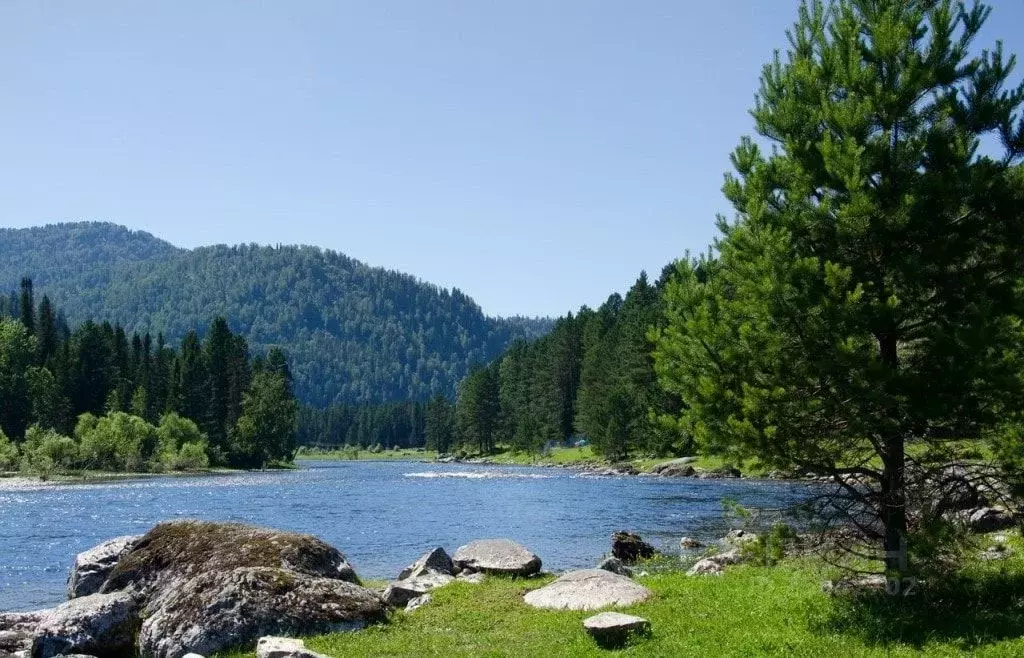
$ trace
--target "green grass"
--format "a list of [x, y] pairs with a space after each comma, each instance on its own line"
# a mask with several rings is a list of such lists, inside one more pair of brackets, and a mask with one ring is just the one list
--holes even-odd
[[395, 450], [390, 449], [374, 452], [364, 449], [346, 451], [342, 450], [319, 452], [301, 452], [295, 456], [297, 460], [326, 460], [347, 461], [351, 460], [364, 461], [433, 461], [437, 456], [437, 452], [421, 449], [408, 448]]
[[947, 656], [967, 654], [978, 656], [1024, 656], [1024, 564], [1019, 537], [1013, 537], [1018, 553], [1004, 561], [971, 563], [959, 576], [942, 580], [911, 598], [875, 597], [861, 600], [835, 599], [821, 592], [821, 583], [837, 572], [814, 559], [790, 560], [774, 567], [741, 566], [730, 569], [724, 576], [691, 578], [676, 570], [639, 578], [655, 592], [652, 600], [623, 610], [650, 619], [652, 632], [617, 650], [600, 649], [584, 632], [581, 621], [593, 612], [542, 611], [524, 605], [523, 594], [550, 581], [551, 577], [526, 580], [491, 578], [479, 586], [458, 582], [435, 591], [433, 601], [413, 613], [395, 612], [388, 623], [351, 633], [340, 633], [307, 639], [307, 647], [330, 656], [507, 656], [519, 658], [538, 656], [814, 656]]

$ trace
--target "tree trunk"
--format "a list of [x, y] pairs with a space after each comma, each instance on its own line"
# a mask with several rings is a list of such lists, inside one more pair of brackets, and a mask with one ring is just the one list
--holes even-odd
[[[908, 558], [906, 541], [907, 525], [906, 513], [905, 448], [904, 436], [898, 431], [899, 424], [898, 419], [899, 410], [893, 406], [889, 411], [893, 421], [884, 443], [882, 484], [881, 518], [884, 528], [883, 546], [886, 570], [903, 575], [908, 571]], [[880, 354], [883, 361], [895, 374], [899, 367], [897, 340], [893, 333], [887, 333], [879, 337]]]

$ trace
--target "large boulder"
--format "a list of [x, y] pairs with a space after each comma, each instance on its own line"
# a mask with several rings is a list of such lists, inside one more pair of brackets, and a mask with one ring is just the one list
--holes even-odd
[[68, 579], [67, 588], [69, 599], [98, 593], [119, 560], [132, 549], [141, 537], [140, 535], [118, 537], [104, 542], [86, 551], [79, 553], [76, 557]]
[[103, 585], [102, 592], [124, 591], [133, 593], [143, 604], [137, 648], [142, 657], [175, 658], [189, 652], [207, 655], [233, 647], [252, 648], [260, 636], [294, 633], [316, 633], [359, 628], [384, 617], [385, 605], [378, 594], [360, 586], [351, 566], [339, 551], [313, 536], [231, 523], [178, 521], [159, 524], [136, 542], [135, 547], [119, 560]]
[[358, 583], [355, 573], [343, 554], [318, 538], [308, 535], [232, 523], [184, 520], [160, 523], [139, 539], [134, 548], [117, 563], [102, 588], [103, 592], [119, 591], [130, 587], [152, 600], [153, 594], [168, 591], [177, 584], [198, 575], [210, 572], [227, 572], [240, 567], [264, 567], [281, 569], [314, 577], [336, 579]]
[[567, 610], [592, 610], [612, 606], [626, 606], [641, 602], [650, 597], [652, 591], [627, 577], [600, 569], [585, 569], [567, 573], [544, 587], [528, 592], [525, 596], [526, 604], [536, 608]]
[[403, 570], [398, 577], [398, 581], [425, 575], [431, 572], [443, 574], [452, 575], [454, 566], [451, 558], [442, 547], [438, 547], [423, 555], [411, 565]]
[[448, 584], [454, 581], [456, 577], [446, 574], [429, 572], [416, 577], [395, 581], [389, 584], [383, 595], [384, 601], [389, 605], [395, 607], [404, 606], [411, 600], [419, 597], [434, 589]]
[[654, 547], [642, 540], [641, 536], [625, 531], [619, 531], [612, 534], [612, 555], [626, 564], [633, 564], [642, 559], [648, 559], [652, 557], [657, 553]]
[[521, 545], [508, 539], [486, 539], [474, 541], [457, 549], [452, 561], [460, 568], [488, 573], [527, 576], [535, 574], [541, 570], [542, 562], [540, 558]]
[[76, 598], [62, 604], [45, 615], [39, 622], [34, 631], [31, 654], [33, 658], [51, 658], [58, 655], [76, 653], [106, 655], [131, 655], [139, 621], [139, 605], [130, 593], [118, 592], [107, 594], [97, 594]]
[[188, 651], [209, 655], [234, 647], [252, 647], [258, 638], [268, 635], [304, 635], [358, 629], [384, 618], [385, 606], [378, 594], [364, 587], [336, 578], [324, 578], [280, 568], [262, 567], [238, 567], [228, 571], [209, 571], [178, 583], [176, 587], [164, 593], [149, 607], [139, 635], [138, 645], [141, 655], [156, 658], [175, 658]]
[[620, 645], [626, 641], [630, 635], [649, 632], [649, 621], [640, 617], [609, 611], [592, 616], [584, 620], [583, 624], [585, 629], [600, 645], [612, 647]]
[[1013, 526], [1014, 520], [1011, 514], [1005, 510], [999, 508], [987, 507], [983, 507], [969, 511], [968, 524], [971, 531], [979, 533], [987, 533], [1005, 529]]

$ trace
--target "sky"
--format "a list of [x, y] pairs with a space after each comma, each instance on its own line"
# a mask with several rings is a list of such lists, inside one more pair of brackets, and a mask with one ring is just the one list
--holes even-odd
[[[785, 30], [796, 18], [796, 0], [370, 0], [282, 2], [3, 0], [0, 17], [0, 227], [23, 227], [63, 221], [102, 220], [139, 228], [184, 248], [219, 243], [312, 244], [465, 291], [490, 315], [560, 315], [626, 290], [643, 269], [656, 278], [663, 266], [688, 251], [703, 252], [715, 234], [714, 216], [730, 210], [719, 189], [733, 148], [752, 129], [751, 108], [761, 67], [785, 41]], [[1008, 50], [1024, 54], [1024, 0], [990, 0], [995, 12], [979, 44], [1003, 39]]]

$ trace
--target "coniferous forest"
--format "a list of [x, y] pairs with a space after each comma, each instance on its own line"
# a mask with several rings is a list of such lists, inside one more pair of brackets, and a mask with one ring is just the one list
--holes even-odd
[[119, 324], [129, 332], [163, 334], [167, 342], [179, 343], [189, 331], [206, 327], [214, 316], [224, 316], [257, 354], [278, 346], [288, 354], [296, 395], [305, 404], [317, 407], [427, 399], [439, 393], [450, 397], [472, 364], [489, 362], [517, 338], [531, 338], [543, 334], [551, 324], [545, 319], [487, 317], [473, 300], [458, 289], [446, 290], [394, 271], [371, 267], [341, 254], [315, 247], [238, 245], [181, 249], [154, 237], [108, 223], [61, 224], [25, 229], [0, 229], [0, 291], [17, 287], [22, 277], [30, 276], [64, 312], [73, 326], [91, 319]]
[[211, 466], [255, 467], [291, 460], [294, 450], [296, 407], [289, 364], [282, 350], [275, 348], [254, 358], [244, 337], [232, 332], [225, 318], [214, 317], [202, 341], [195, 331], [188, 331], [177, 347], [166, 342], [163, 335], [128, 333], [121, 325], [87, 321], [71, 329], [63, 312], [44, 293], [37, 304], [33, 281], [26, 278], [0, 306], [0, 470], [22, 469], [43, 474], [81, 470], [134, 471], [194, 470]]

